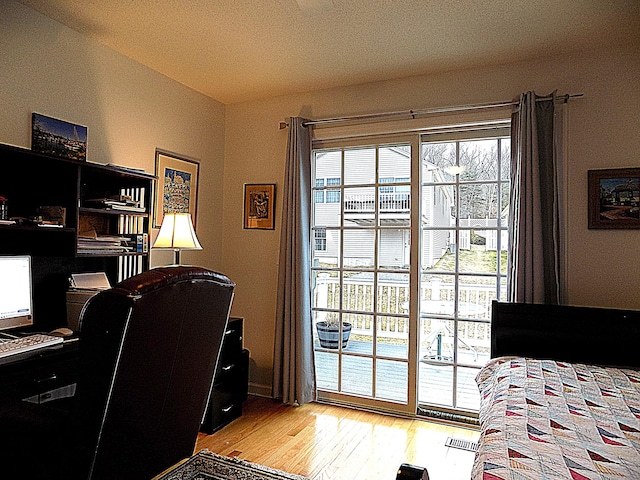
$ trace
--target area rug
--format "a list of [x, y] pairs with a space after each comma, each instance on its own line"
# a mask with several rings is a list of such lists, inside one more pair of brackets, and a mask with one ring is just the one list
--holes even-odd
[[205, 449], [195, 454], [186, 461], [158, 478], [156, 480], [307, 480], [309, 478], [292, 474], [243, 460], [218, 455]]

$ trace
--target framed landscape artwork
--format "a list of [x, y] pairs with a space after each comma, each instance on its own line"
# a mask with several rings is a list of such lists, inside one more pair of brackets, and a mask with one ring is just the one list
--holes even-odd
[[275, 184], [244, 184], [244, 229], [275, 229], [274, 217], [275, 203]]
[[31, 149], [35, 152], [65, 158], [82, 161], [86, 161], [87, 139], [87, 135], [88, 131], [87, 127], [68, 122], [36, 113], [32, 113], [32, 130]]
[[593, 229], [633, 229], [640, 228], [640, 168], [627, 168], [623, 169], [588, 170], [589, 214], [588, 228]]
[[197, 198], [199, 174], [199, 163], [194, 160], [161, 150], [156, 150], [156, 169], [155, 173], [157, 177], [155, 190], [154, 227], [160, 228], [165, 213], [190, 213], [195, 228], [196, 220]]

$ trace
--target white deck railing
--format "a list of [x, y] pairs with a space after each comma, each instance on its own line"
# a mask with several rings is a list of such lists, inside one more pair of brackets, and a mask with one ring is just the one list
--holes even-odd
[[[395, 192], [393, 193], [380, 193], [378, 197], [379, 207], [380, 211], [410, 211], [410, 194], [402, 192]], [[375, 194], [351, 194], [345, 196], [344, 208], [346, 212], [375, 212]]]
[[[363, 313], [349, 314], [349, 321], [352, 325], [352, 335], [372, 336], [372, 332], [374, 291], [372, 282], [364, 279], [344, 280], [343, 306], [340, 305], [340, 285], [337, 278], [322, 273], [317, 276], [314, 292], [314, 306], [317, 310], [317, 319], [321, 320], [333, 313], [322, 310], [346, 310]], [[409, 326], [408, 312], [409, 298], [409, 285], [394, 282], [379, 281], [376, 310], [378, 314], [376, 338], [394, 338], [407, 339]], [[425, 284], [421, 288], [420, 312], [422, 317], [421, 326], [421, 339], [427, 339], [434, 330], [448, 324], [446, 320], [435, 317], [430, 319], [428, 315], [453, 317], [454, 311], [455, 289], [453, 283], [444, 283], [437, 278], [433, 281]], [[458, 317], [464, 319], [490, 319], [491, 301], [496, 298], [495, 285], [473, 284], [465, 284], [459, 283]], [[463, 321], [458, 323], [458, 337], [461, 342], [473, 348], [487, 348], [490, 343], [490, 332], [489, 325], [485, 323]]]

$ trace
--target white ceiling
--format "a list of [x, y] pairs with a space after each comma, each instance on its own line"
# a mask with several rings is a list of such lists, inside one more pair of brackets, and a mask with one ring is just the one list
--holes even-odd
[[630, 42], [638, 43], [640, 36], [640, 0], [18, 0], [51, 18], [177, 81], [224, 103], [234, 103], [286, 94], [484, 65], [498, 64], [535, 57], [560, 54]]

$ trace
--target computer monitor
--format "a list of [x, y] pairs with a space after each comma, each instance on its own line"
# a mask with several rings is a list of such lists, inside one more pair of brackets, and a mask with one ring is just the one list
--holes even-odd
[[31, 257], [27, 255], [21, 255], [19, 256], [0, 256], [0, 330], [15, 328], [33, 325], [33, 301], [32, 288]]

